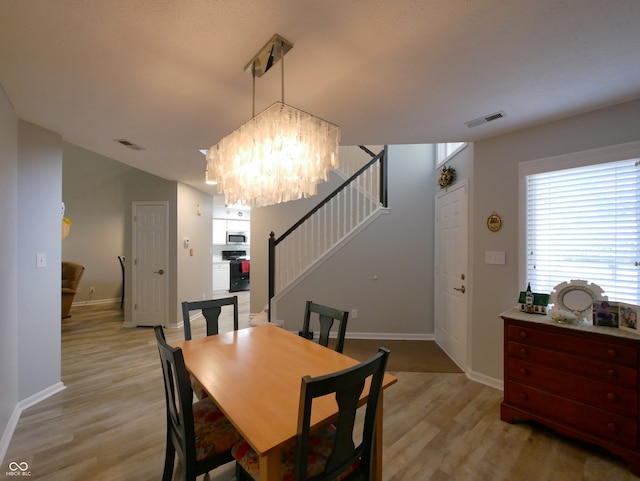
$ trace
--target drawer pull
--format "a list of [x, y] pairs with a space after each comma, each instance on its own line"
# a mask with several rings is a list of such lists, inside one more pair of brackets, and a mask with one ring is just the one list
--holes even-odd
[[520, 334], [519, 334], [521, 338], [526, 339], [528, 337], [528, 333], [525, 331], [520, 331]]
[[608, 431], [613, 432], [618, 432], [618, 426], [614, 423], [608, 423], [607, 426]]
[[524, 376], [528, 376], [528, 370], [525, 368], [520, 368], [519, 371], [520, 375]]
[[618, 355], [618, 354], [617, 350], [613, 349], [608, 349], [607, 354], [611, 357], [617, 357]]
[[528, 399], [528, 397], [526, 393], [525, 392], [521, 392], [520, 391], [519, 396], [522, 401], [527, 401]]
[[609, 392], [608, 394], [607, 392], [607, 396], [606, 396], [609, 401], [617, 401], [619, 399], [617, 395], [614, 393]]
[[612, 378], [618, 378], [618, 374], [617, 370], [613, 369], [609, 369], [607, 372], [608, 376]]
[[523, 355], [527, 355], [528, 353], [528, 352], [526, 348], [522, 348], [521, 347], [520, 352]]

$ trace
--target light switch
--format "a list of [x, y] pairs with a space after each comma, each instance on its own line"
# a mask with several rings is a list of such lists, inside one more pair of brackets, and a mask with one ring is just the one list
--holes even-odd
[[46, 268], [47, 266], [47, 257], [45, 253], [37, 253], [36, 256], [36, 267], [39, 268]]
[[506, 264], [506, 256], [505, 251], [485, 251], [485, 264], [503, 265]]

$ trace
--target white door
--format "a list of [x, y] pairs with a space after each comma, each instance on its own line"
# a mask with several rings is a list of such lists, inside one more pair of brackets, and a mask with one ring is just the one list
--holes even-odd
[[435, 336], [437, 344], [465, 371], [467, 366], [467, 332], [468, 328], [467, 309], [469, 291], [467, 258], [468, 260], [468, 182], [462, 182], [436, 196], [435, 263], [436, 272], [435, 281]]
[[133, 202], [133, 225], [132, 232], [133, 244], [132, 248], [133, 260], [131, 264], [132, 272], [132, 305], [132, 322], [134, 326], [142, 326], [167, 325], [168, 299], [168, 218], [168, 202]]

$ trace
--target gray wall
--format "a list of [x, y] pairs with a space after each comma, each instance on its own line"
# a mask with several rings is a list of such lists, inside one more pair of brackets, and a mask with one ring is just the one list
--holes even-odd
[[[381, 216], [333, 255], [299, 285], [286, 294], [276, 305], [277, 318], [284, 320], [286, 329], [295, 330], [301, 326], [306, 299], [346, 310], [358, 309], [358, 318], [349, 319], [349, 334], [355, 337], [430, 338], [433, 333], [433, 235], [435, 195], [438, 189], [435, 176], [433, 145], [399, 145], [389, 147], [388, 154], [389, 178], [389, 213]], [[252, 238], [266, 239], [271, 228], [279, 235], [303, 214], [296, 202], [252, 210]], [[266, 241], [259, 244], [252, 242], [252, 311], [266, 304]]]
[[[125, 213], [128, 207], [125, 202], [127, 179], [136, 169], [71, 144], [65, 143], [63, 147], [63, 170], [62, 191], [65, 204], [65, 216], [71, 219], [72, 223], [69, 234], [62, 242], [62, 260], [76, 262], [86, 267], [80, 286], [80, 291], [74, 299], [74, 304], [79, 306], [88, 303], [121, 299], [121, 270], [117, 256], [125, 254]], [[95, 293], [89, 294], [89, 286], [95, 286]]]
[[[62, 137], [50, 131], [23, 121], [19, 121], [18, 140], [18, 247], [17, 251], [18, 273], [17, 279], [18, 291], [18, 395], [21, 400], [59, 383], [61, 378], [61, 296], [60, 292], [61, 268], [61, 225]], [[47, 265], [43, 268], [36, 268], [36, 256], [39, 252], [47, 256]], [[49, 362], [42, 362], [40, 355], [44, 356]]]
[[[18, 179], [17, 175], [18, 157], [18, 120], [4, 91], [0, 87], [0, 206], [0, 226], [0, 243], [3, 247], [0, 251], [0, 269], [4, 278], [0, 292], [0, 387], [0, 433], [4, 433], [11, 420], [16, 405], [20, 398], [18, 392], [19, 381], [18, 376], [18, 292], [17, 279], [18, 275], [17, 244], [18, 218]], [[10, 440], [0, 435], [0, 461]]]
[[[477, 142], [474, 147], [474, 164], [472, 205], [474, 212], [471, 218], [474, 244], [471, 258], [473, 273], [471, 336], [471, 368], [478, 375], [502, 380], [503, 373], [502, 324], [499, 314], [517, 303], [518, 292], [527, 286], [519, 271], [518, 229], [519, 223], [519, 192], [518, 163], [526, 161], [640, 140], [640, 100], [623, 104]], [[484, 253], [488, 250], [506, 251], [506, 266], [484, 264]], [[485, 227], [486, 219], [494, 210], [503, 217], [503, 229], [493, 234]]]
[[[181, 302], [207, 299], [211, 298], [213, 292], [212, 279], [212, 231], [213, 201], [212, 196], [182, 184], [178, 184], [178, 223], [176, 248], [177, 270], [177, 307], [178, 311], [177, 320], [181, 323]], [[189, 247], [185, 247], [183, 242], [184, 237], [190, 238]]]
[[[166, 270], [169, 277], [169, 302], [168, 325], [175, 326], [181, 322], [180, 301], [195, 300], [211, 294], [211, 236], [212, 196], [185, 185], [161, 178], [66, 142], [63, 149], [63, 198], [66, 209], [65, 215], [73, 221], [69, 236], [62, 241], [62, 255], [64, 260], [70, 260], [84, 265], [86, 269], [81, 282], [81, 291], [74, 300], [74, 310], [91, 303], [119, 302], [122, 290], [121, 269], [117, 256], [122, 255], [131, 260], [131, 207], [133, 201], [167, 201], [169, 205], [169, 265]], [[126, 269], [125, 318], [126, 326], [131, 322], [131, 268]], [[183, 236], [191, 237], [194, 255], [182, 247]], [[201, 207], [201, 215], [195, 214], [198, 203]], [[95, 287], [95, 294], [88, 293], [91, 286]]]

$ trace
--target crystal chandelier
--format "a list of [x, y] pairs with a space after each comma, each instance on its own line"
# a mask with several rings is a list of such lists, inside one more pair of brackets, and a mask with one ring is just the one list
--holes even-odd
[[[226, 204], [249, 204], [260, 207], [316, 195], [318, 182], [326, 181], [329, 170], [339, 167], [338, 154], [340, 131], [338, 126], [284, 103], [284, 56], [293, 45], [276, 34], [244, 69], [250, 68], [253, 78], [253, 93], [254, 115], [250, 120], [212, 146], [207, 153], [206, 182], [218, 184], [218, 192], [224, 193]], [[280, 59], [282, 68], [282, 102], [276, 102], [255, 116], [255, 76], [260, 77]]]

